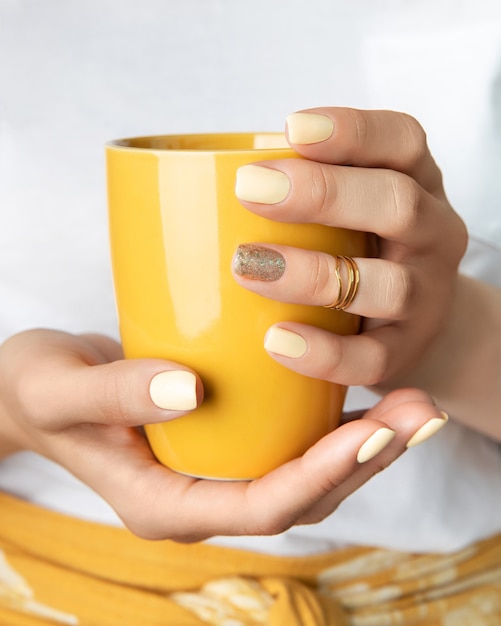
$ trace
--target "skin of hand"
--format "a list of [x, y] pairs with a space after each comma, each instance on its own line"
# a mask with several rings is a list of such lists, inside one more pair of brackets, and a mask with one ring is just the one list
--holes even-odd
[[[458, 275], [458, 267], [467, 245], [466, 228], [447, 200], [440, 172], [429, 151], [424, 130], [413, 117], [400, 113], [339, 108], [316, 108], [296, 113], [288, 117], [286, 131], [290, 146], [304, 158], [261, 162], [238, 170], [236, 194], [243, 205], [252, 212], [275, 221], [319, 224], [373, 233], [374, 252], [371, 258], [356, 258], [360, 271], [360, 288], [348, 311], [363, 316], [362, 333], [344, 338], [321, 329], [285, 321], [278, 326], [301, 336], [308, 346], [302, 355], [294, 358], [275, 352], [270, 356], [299, 373], [344, 384], [367, 386], [382, 394], [402, 386], [416, 386], [427, 390], [445, 410], [462, 422], [497, 439], [501, 439], [501, 421], [496, 419], [501, 401], [501, 291]], [[264, 281], [240, 268], [235, 255], [234, 277], [245, 288], [275, 300], [324, 306], [335, 301], [338, 288], [332, 257], [324, 253], [253, 241], [283, 256], [283, 273]]]
[[424, 391], [404, 389], [391, 393], [359, 419], [347, 421], [312, 447], [303, 456], [252, 482], [225, 482], [196, 479], [174, 473], [156, 461], [142, 433], [141, 425], [183, 417], [190, 409], [167, 409], [159, 407], [151, 398], [151, 381], [160, 374], [164, 385], [178, 385], [180, 380], [171, 381], [170, 372], [179, 371], [193, 379], [195, 404], [203, 402], [203, 387], [198, 377], [182, 366], [158, 359], [123, 359], [120, 346], [114, 340], [98, 335], [77, 335], [42, 329], [26, 331], [13, 336], [0, 347], [0, 456], [23, 450], [32, 450], [59, 464], [96, 491], [111, 505], [128, 528], [139, 536], [150, 539], [170, 539], [186, 542], [196, 541], [215, 535], [258, 535], [278, 533], [294, 525], [319, 521], [335, 510], [342, 500], [402, 454], [408, 446], [421, 442], [445, 424], [446, 420]]

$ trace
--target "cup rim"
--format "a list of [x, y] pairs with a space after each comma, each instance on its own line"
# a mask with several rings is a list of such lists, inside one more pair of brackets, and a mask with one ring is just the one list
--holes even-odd
[[274, 131], [245, 131], [247, 132], [201, 133], [181, 133], [134, 136], [106, 141], [106, 149], [143, 152], [194, 153], [215, 153], [276, 152], [292, 153], [293, 151], [287, 143], [284, 132]]

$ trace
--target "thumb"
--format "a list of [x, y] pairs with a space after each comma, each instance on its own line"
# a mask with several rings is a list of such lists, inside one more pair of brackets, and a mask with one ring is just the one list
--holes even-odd
[[80, 423], [91, 423], [133, 426], [169, 420], [180, 416], [196, 408], [203, 401], [203, 386], [198, 376], [188, 368], [162, 359], [137, 359], [108, 361], [113, 350], [103, 348], [103, 338], [97, 335], [77, 336], [52, 330], [36, 330], [22, 333], [9, 341], [9, 345], [4, 345], [4, 357], [10, 360], [10, 371], [15, 380], [15, 388], [22, 415], [45, 430], [59, 431]]
[[85, 366], [72, 371], [68, 368], [64, 373], [67, 380], [65, 398], [68, 409], [61, 416], [65, 425], [82, 422], [130, 426], [166, 421], [183, 415], [197, 408], [203, 398], [203, 389], [201, 381], [194, 372], [189, 369], [171, 362], [158, 359], [130, 359], [92, 366]]

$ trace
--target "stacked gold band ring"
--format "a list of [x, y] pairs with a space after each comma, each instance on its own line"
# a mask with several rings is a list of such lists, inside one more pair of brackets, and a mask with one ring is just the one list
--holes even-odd
[[[338, 292], [335, 301], [331, 304], [324, 306], [327, 308], [340, 311], [346, 310], [352, 303], [357, 293], [360, 282], [360, 273], [357, 265], [353, 258], [347, 256], [337, 255], [333, 257], [335, 261], [335, 268], [334, 272], [338, 285]], [[347, 287], [345, 287], [342, 276], [341, 263], [345, 266], [347, 271], [348, 279]]]

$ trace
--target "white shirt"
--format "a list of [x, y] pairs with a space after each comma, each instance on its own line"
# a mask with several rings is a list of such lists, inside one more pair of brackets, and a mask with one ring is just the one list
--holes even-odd
[[[0, 340], [25, 328], [45, 326], [76, 332], [91, 330], [118, 337], [108, 254], [103, 148], [105, 141], [116, 137], [161, 133], [280, 129], [288, 112], [312, 106], [335, 105], [404, 110], [418, 117], [427, 131], [432, 150], [443, 171], [449, 198], [468, 224], [472, 239], [463, 270], [501, 285], [501, 4], [496, 0], [479, 0], [473, 4], [455, 0], [355, 0], [254, 0], [251, 4], [226, 0], [186, 0], [182, 2], [90, 0], [80, 4], [46, 0], [42, 3], [6, 0], [0, 8]], [[296, 528], [273, 538], [217, 538], [219, 543], [284, 554], [314, 553], [341, 543], [371, 544], [412, 551], [454, 550], [501, 529], [501, 456], [498, 444], [452, 421], [438, 435], [408, 453], [352, 496], [329, 518], [318, 525]], [[53, 509], [105, 523], [120, 523], [108, 505], [66, 471], [31, 453], [20, 453], [0, 462], [0, 487]], [[348, 406], [369, 406], [375, 399], [362, 389], [351, 389]]]

